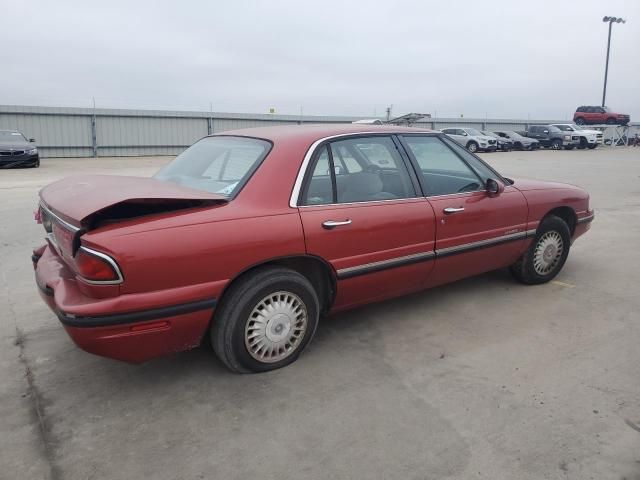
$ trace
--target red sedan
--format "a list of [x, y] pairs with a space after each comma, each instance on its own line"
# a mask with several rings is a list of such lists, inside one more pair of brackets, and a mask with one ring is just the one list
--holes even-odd
[[199, 346], [207, 335], [223, 363], [236, 372], [256, 372], [280, 368], [294, 361], [313, 337], [321, 315], [413, 292], [507, 266], [519, 281], [529, 284], [545, 283], [556, 276], [565, 263], [572, 241], [587, 231], [594, 217], [586, 191], [571, 185], [503, 177], [484, 162], [439, 132], [409, 128], [356, 125], [326, 126], [286, 126], [233, 131], [203, 138], [150, 178], [115, 176], [81, 176], [55, 182], [40, 191], [40, 217], [47, 234], [47, 243], [34, 251], [33, 259], [39, 291], [77, 345], [89, 352], [134, 363]]

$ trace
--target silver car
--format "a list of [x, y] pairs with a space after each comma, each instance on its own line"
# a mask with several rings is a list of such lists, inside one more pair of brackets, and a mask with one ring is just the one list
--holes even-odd
[[440, 130], [451, 138], [455, 140], [469, 151], [473, 153], [477, 151], [495, 151], [497, 148], [497, 140], [494, 138], [483, 134], [479, 131], [473, 128], [447, 128]]

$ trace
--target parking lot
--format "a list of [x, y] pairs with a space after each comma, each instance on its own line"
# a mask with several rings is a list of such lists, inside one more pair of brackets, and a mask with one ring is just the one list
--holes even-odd
[[40, 169], [0, 170], [0, 312], [0, 478], [15, 479], [235, 479], [329, 479], [640, 479], [640, 249], [640, 148], [605, 147], [594, 150], [492, 153], [481, 156], [508, 177], [523, 176], [574, 183], [589, 189], [596, 216], [590, 232], [575, 243], [562, 273], [551, 283], [534, 287], [517, 284], [506, 271], [494, 272], [411, 296], [369, 306], [324, 319], [312, 344], [297, 362], [284, 369], [261, 375], [235, 375], [226, 370], [209, 351], [201, 349], [135, 366], [93, 356], [76, 348], [38, 295], [31, 265], [31, 249], [41, 244], [44, 230], [32, 220], [39, 187], [72, 174], [150, 175], [170, 158], [43, 159]]

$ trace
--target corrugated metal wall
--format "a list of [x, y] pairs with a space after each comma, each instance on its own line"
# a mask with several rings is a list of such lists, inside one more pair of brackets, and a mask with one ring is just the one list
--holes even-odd
[[[234, 129], [289, 124], [312, 123], [349, 123], [362, 117], [272, 115], [268, 114], [236, 114], [228, 113], [74, 108], [58, 107], [0, 106], [0, 129], [17, 129], [30, 138], [35, 138], [42, 157], [134, 156], [149, 155], [175, 155], [205, 135]], [[523, 120], [513, 119], [499, 120], [442, 118], [419, 122], [416, 126], [437, 129], [459, 126], [473, 127], [482, 130], [523, 130], [530, 124], [562, 123], [567, 121], [549, 120]], [[640, 127], [634, 126], [630, 134], [636, 133]]]

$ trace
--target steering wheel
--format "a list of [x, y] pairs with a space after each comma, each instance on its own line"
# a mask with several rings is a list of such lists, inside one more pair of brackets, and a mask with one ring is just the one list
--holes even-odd
[[468, 192], [477, 190], [478, 186], [478, 183], [476, 182], [472, 182], [468, 184], [467, 184], [460, 188], [457, 192], [458, 193]]

